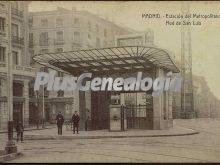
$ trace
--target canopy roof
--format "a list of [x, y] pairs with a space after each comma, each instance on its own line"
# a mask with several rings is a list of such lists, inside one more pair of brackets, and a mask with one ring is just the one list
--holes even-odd
[[175, 72], [176, 73], [180, 71], [176, 66], [171, 59], [168, 51], [155, 47], [133, 46], [123, 46], [121, 47], [117, 47], [103, 48], [83, 50], [65, 52], [55, 53], [48, 53], [35, 55], [33, 58], [37, 63], [56, 70], [74, 75], [79, 75], [83, 73], [92, 73], [95, 75], [106, 75], [117, 73], [127, 73], [132, 71], [136, 72], [137, 71], [148, 71], [153, 68], [158, 67], [162, 68], [166, 70]]

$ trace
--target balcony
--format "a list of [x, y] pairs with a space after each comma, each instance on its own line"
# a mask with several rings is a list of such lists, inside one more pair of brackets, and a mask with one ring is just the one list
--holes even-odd
[[64, 43], [64, 40], [61, 40], [55, 39], [54, 41], [54, 45], [64, 45], [65, 41]]
[[[36, 69], [32, 67], [22, 66], [17, 65], [13, 65], [13, 74], [26, 76], [31, 77], [35, 77], [36, 71]], [[6, 74], [8, 72], [6, 63], [0, 63], [0, 68], [1, 72], [5, 73]]]
[[19, 9], [12, 8], [11, 11], [12, 15], [19, 16], [17, 17], [23, 18], [23, 11], [17, 10]]
[[19, 46], [23, 46], [24, 44], [24, 38], [16, 36], [12, 36], [12, 44], [19, 45]]

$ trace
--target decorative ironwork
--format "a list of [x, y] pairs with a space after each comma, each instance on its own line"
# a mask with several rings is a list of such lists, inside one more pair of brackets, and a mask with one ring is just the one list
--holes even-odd
[[180, 71], [173, 62], [170, 57], [168, 51], [155, 47], [133, 46], [124, 46], [122, 47], [115, 47], [94, 49], [74, 51], [57, 53], [53, 53], [39, 54], [34, 56], [33, 59], [40, 64], [44, 65], [56, 70], [67, 73], [75, 75], [79, 75], [86, 72], [90, 72], [94, 75], [108, 75], [118, 73], [122, 73], [120, 74], [140, 71], [148, 71], [153, 68], [158, 67], [162, 68], [166, 70], [175, 72], [176, 73]]

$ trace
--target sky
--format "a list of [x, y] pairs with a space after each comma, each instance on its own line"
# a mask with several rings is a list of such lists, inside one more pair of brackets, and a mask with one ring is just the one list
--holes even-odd
[[[143, 31], [149, 28], [153, 29], [154, 33], [154, 41], [157, 46], [171, 51], [175, 54], [175, 58], [180, 59], [181, 53], [181, 27], [176, 25], [172, 26], [166, 26], [165, 23], [168, 19], [164, 18], [165, 14], [181, 14], [180, 5], [181, 2], [172, 2], [170, 1], [166, 2], [162, 1], [158, 2], [150, 2], [138, 1], [134, 2], [130, 1], [123, 1], [119, 2], [109, 1], [111, 2], [104, 1], [100, 2], [96, 1], [47, 1], [46, 2], [40, 1], [32, 1], [29, 5], [29, 11], [43, 11], [54, 10], [58, 7], [62, 7], [68, 9], [76, 8], [76, 10], [86, 10], [114, 22], [119, 25], [131, 28], [138, 31]], [[220, 50], [220, 18], [208, 19], [194, 19], [194, 21], [201, 21], [202, 26], [191, 26], [192, 52], [192, 66], [193, 74], [205, 77], [207, 83], [214, 95], [220, 99]], [[198, 14], [220, 14], [220, 2], [205, 2], [201, 1], [199, 2], [194, 1], [190, 3], [190, 12]], [[162, 18], [156, 19], [142, 19], [142, 13], [151, 14], [160, 14]], [[172, 20], [178, 20], [177, 18]]]

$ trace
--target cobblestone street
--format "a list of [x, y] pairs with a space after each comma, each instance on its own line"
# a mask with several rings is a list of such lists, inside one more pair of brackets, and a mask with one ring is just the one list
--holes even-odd
[[[220, 119], [193, 119], [191, 120], [174, 120], [175, 125], [179, 125], [200, 131], [200, 134], [181, 136], [159, 137], [149, 137], [127, 138], [118, 138], [110, 139], [112, 138], [98, 139], [83, 139], [61, 140], [28, 140], [23, 143], [18, 143], [18, 150], [24, 154], [24, 156], [9, 162], [15, 163], [36, 162], [216, 162], [220, 161], [220, 135], [219, 131], [220, 127]], [[6, 135], [1, 134], [1, 138], [6, 137]], [[3, 147], [2, 139], [1, 141], [1, 146]]]

